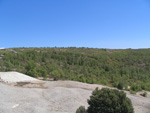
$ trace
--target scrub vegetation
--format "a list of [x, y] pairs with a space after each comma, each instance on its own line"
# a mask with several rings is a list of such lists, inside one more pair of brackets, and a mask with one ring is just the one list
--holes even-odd
[[58, 48], [13, 48], [0, 50], [0, 71], [17, 71], [22, 73], [27, 74], [33, 77], [42, 77], [45, 79], [52, 78], [55, 80], [72, 80], [77, 81], [94, 84], [101, 84], [109, 86], [117, 87], [121, 89], [131, 90], [135, 92], [142, 90], [150, 90], [150, 49], [127, 49], [123, 50], [115, 49], [104, 49], [82, 48], [77, 48], [73, 47], [67, 48]]
[[97, 87], [92, 93], [92, 94], [88, 100], [88, 102], [89, 106], [87, 110], [83, 107], [82, 106], [77, 109], [76, 113], [134, 113], [134, 111], [131, 101], [127, 96], [126, 98], [126, 94], [122, 91], [119, 91], [114, 89], [102, 88], [100, 91]]

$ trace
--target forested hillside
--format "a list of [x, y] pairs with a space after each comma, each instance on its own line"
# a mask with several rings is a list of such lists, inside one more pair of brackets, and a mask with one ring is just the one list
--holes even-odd
[[101, 49], [83, 48], [75, 48], [70, 48], [16, 48], [6, 49], [0, 50], [0, 71], [16, 71], [24, 73], [34, 77], [39, 77], [41, 76], [45, 78], [54, 78], [54, 80], [72, 80], [90, 83], [102, 84], [110, 86], [114, 86], [123, 85], [123, 87], [127, 89], [129, 85], [133, 91], [143, 90], [150, 90], [150, 49], [141, 49], [135, 50], [131, 49], [121, 50]]

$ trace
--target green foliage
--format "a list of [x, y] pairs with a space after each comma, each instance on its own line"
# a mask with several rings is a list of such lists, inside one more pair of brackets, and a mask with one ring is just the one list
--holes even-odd
[[31, 69], [27, 71], [26, 74], [33, 77], [37, 77], [38, 75], [36, 70], [35, 69]]
[[122, 90], [123, 88], [123, 82], [120, 81], [117, 87], [118, 89]]
[[137, 85], [133, 85], [131, 86], [131, 90], [132, 90], [136, 92], [141, 91], [142, 90], [141, 86]]
[[46, 78], [47, 76], [47, 72], [44, 68], [40, 68], [40, 72], [43, 77]]
[[100, 90], [99, 91], [97, 87], [93, 92], [92, 95], [88, 101], [89, 106], [87, 110], [88, 113], [134, 113], [133, 107], [131, 101], [127, 96], [126, 98], [126, 94], [122, 91], [120, 91], [112, 89], [104, 88]]
[[26, 74], [33, 77], [37, 77], [37, 70], [35, 69], [36, 65], [34, 61], [31, 60], [30, 62], [29, 60], [25, 67], [26, 71]]
[[140, 94], [141, 96], [146, 97], [147, 97], [147, 92], [142, 93], [144, 94]]
[[54, 70], [49, 74], [54, 77], [54, 80], [59, 80], [57, 79], [63, 78], [64, 73], [59, 69], [55, 70]]
[[86, 110], [84, 106], [80, 106], [76, 111], [76, 113], [87, 113]]
[[35, 69], [36, 65], [36, 63], [35, 62], [31, 60], [30, 62], [29, 60], [25, 67], [27, 71], [30, 70]]
[[134, 50], [130, 49], [122, 50], [100, 49], [86, 48], [78, 48], [72, 47], [70, 48], [15, 48], [3, 50], [0, 50], [0, 71], [16, 71], [20, 72], [36, 77], [41, 76], [46, 79], [47, 77], [52, 78], [56, 80], [60, 79], [65, 80], [72, 80], [89, 83], [94, 84], [102, 84], [117, 87], [121, 89], [131, 85], [131, 90], [135, 91], [144, 90], [150, 90], [150, 63], [149, 65], [150, 60], [149, 57], [150, 53], [150, 49], [144, 49]]

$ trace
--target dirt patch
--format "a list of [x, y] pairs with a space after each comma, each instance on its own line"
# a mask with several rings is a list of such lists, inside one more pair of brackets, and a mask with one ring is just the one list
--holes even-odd
[[17, 82], [17, 85], [15, 86], [23, 86], [27, 84], [31, 84], [31, 82]]
[[42, 83], [38, 83], [28, 82], [17, 82], [17, 84], [15, 86], [27, 88], [40, 88], [47, 89], [47, 87], [45, 87], [43, 81]]

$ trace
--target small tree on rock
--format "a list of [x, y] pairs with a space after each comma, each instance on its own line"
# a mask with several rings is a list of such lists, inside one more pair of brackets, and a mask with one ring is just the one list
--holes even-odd
[[123, 82], [120, 81], [118, 84], [117, 88], [121, 90], [123, 90], [123, 84], [124, 86]]
[[84, 106], [80, 106], [76, 111], [76, 113], [87, 113], [86, 110]]
[[126, 94], [122, 91], [120, 91], [112, 89], [104, 88], [100, 90], [99, 91], [97, 87], [93, 92], [92, 95], [88, 101], [89, 106], [87, 110], [88, 113], [134, 113], [133, 107], [131, 101], [127, 96], [126, 98]]

